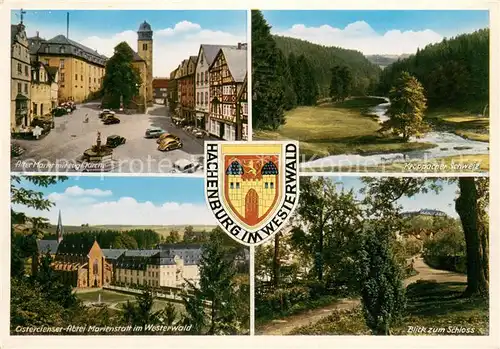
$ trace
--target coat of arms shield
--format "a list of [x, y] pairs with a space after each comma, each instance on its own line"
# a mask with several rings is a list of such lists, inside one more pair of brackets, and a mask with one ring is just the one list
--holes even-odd
[[298, 197], [298, 143], [293, 141], [275, 142], [217, 142], [205, 141], [205, 187], [207, 203], [222, 229], [236, 240], [245, 245], [258, 245], [269, 239], [282, 228], [297, 205]]

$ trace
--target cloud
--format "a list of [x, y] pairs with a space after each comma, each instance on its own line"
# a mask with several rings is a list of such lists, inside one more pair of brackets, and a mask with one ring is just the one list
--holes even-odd
[[166, 202], [159, 204], [155, 204], [149, 201], [139, 202], [133, 197], [122, 197], [116, 200], [102, 201], [97, 200], [95, 196], [82, 196], [66, 193], [53, 193], [48, 196], [56, 205], [49, 211], [39, 211], [19, 205], [13, 206], [14, 210], [25, 212], [29, 216], [39, 216], [47, 218], [55, 225], [59, 210], [61, 210], [63, 225], [79, 225], [87, 223], [91, 225], [203, 225], [216, 225], [215, 219], [205, 204], [198, 204], [171, 202]]
[[[243, 22], [241, 28], [230, 32], [206, 29], [202, 28], [200, 24], [194, 23], [186, 20], [182, 20], [171, 27], [154, 30], [153, 35], [153, 75], [160, 77], [169, 77], [171, 71], [177, 68], [182, 61], [190, 56], [197, 56], [200, 44], [208, 44], [235, 45], [239, 42], [246, 42], [246, 26]], [[135, 30], [131, 29], [122, 32], [106, 35], [89, 35], [83, 32], [70, 32], [70, 38], [108, 57], [113, 55], [114, 47], [121, 42], [126, 41], [132, 49], [137, 50], [137, 34]], [[51, 26], [46, 29], [37, 27], [41, 37], [49, 39], [56, 35], [61, 34], [61, 31], [57, 32]], [[28, 27], [28, 36], [36, 36], [36, 32], [30, 32]]]
[[443, 38], [443, 36], [429, 29], [418, 31], [409, 31], [391, 30], [381, 34], [377, 33], [366, 21], [358, 21], [349, 24], [344, 28], [336, 28], [329, 25], [324, 25], [317, 27], [308, 27], [303, 24], [296, 24], [289, 28], [284, 30], [273, 30], [273, 34], [292, 37], [309, 41], [318, 44], [328, 46], [334, 46], [361, 51], [364, 54], [396, 54], [415, 53], [418, 48], [422, 48], [429, 44], [440, 42]]

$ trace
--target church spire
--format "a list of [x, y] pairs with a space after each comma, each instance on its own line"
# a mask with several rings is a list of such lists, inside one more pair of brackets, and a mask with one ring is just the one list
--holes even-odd
[[56, 228], [56, 232], [57, 240], [59, 243], [63, 240], [63, 228], [61, 216], [61, 212], [59, 209], [58, 223]]

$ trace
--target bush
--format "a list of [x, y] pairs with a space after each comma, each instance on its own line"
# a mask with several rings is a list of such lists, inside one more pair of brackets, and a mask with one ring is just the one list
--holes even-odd
[[465, 273], [466, 271], [466, 248], [464, 235], [462, 231], [458, 229], [450, 230], [444, 230], [436, 233], [434, 237], [425, 241], [424, 246], [424, 251], [423, 255], [425, 262], [434, 268]]
[[403, 285], [401, 271], [392, 250], [389, 235], [382, 227], [377, 227], [372, 231], [367, 233], [361, 246], [358, 271], [363, 309], [366, 324], [372, 331], [375, 335], [386, 335], [390, 334], [390, 329], [401, 319], [406, 303], [405, 289]]

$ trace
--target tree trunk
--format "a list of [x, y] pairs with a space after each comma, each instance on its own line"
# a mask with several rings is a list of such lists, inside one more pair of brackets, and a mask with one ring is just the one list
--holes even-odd
[[281, 233], [279, 232], [275, 235], [274, 248], [273, 269], [273, 284], [275, 288], [278, 288], [280, 283], [280, 237]]
[[463, 295], [469, 297], [473, 295], [484, 295], [488, 294], [488, 282], [484, 267], [484, 258], [480, 234], [478, 214], [477, 193], [475, 181], [473, 177], [459, 177], [460, 195], [456, 201], [456, 210], [460, 217], [464, 232], [466, 245], [467, 265], [467, 287]]

